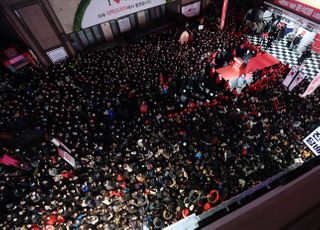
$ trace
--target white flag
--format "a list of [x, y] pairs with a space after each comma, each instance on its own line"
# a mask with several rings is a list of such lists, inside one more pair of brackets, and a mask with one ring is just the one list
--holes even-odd
[[292, 89], [296, 87], [301, 81], [305, 79], [306, 75], [304, 73], [300, 72], [294, 80], [293, 80], [288, 89], [290, 90], [288, 91], [292, 91]]
[[283, 82], [283, 86], [284, 84], [287, 88], [289, 85], [292, 81], [299, 70], [299, 67], [296, 65], [292, 67], [291, 70]]
[[302, 98], [307, 96], [308, 95], [312, 94], [320, 84], [320, 73], [317, 74], [317, 75], [312, 81], [309, 85], [307, 89], [301, 96], [301, 94], [298, 96], [302, 97]]
[[54, 145], [58, 147], [62, 146], [67, 152], [71, 153], [71, 150], [66, 146], [58, 139], [57, 138], [53, 138], [52, 140], [51, 138], [51, 141]]

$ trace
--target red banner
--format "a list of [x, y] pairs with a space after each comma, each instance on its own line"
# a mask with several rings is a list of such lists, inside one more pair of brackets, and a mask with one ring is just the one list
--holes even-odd
[[220, 30], [223, 30], [225, 24], [225, 20], [228, 4], [228, 0], [224, 0], [223, 6], [222, 13], [221, 17]]
[[289, 10], [302, 16], [309, 19], [314, 21], [318, 23], [320, 23], [320, 9], [303, 3], [301, 1], [293, 0], [274, 0], [274, 3], [277, 5]]

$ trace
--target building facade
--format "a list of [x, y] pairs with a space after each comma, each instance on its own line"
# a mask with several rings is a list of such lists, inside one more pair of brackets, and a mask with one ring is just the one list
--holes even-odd
[[103, 0], [0, 0], [0, 13], [6, 20], [8, 24], [15, 32], [22, 43], [29, 48], [37, 61], [47, 66], [62, 60], [97, 44], [111, 42], [117, 39], [121, 35], [130, 31], [138, 30], [159, 20], [165, 18], [167, 11], [172, 11], [176, 13], [182, 13], [189, 17], [198, 16], [210, 2], [210, 0]]

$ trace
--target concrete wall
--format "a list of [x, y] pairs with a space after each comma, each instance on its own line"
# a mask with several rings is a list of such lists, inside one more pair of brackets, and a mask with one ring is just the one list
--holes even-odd
[[66, 34], [74, 32], [73, 31], [73, 24], [76, 12], [76, 11], [81, 0], [48, 0], [50, 3], [53, 10], [59, 19], [60, 22]]
[[60, 41], [57, 35], [53, 29], [44, 13], [41, 8], [38, 4], [35, 4], [24, 7], [18, 8], [17, 10], [21, 18], [38, 42], [43, 49], [46, 50], [59, 45]]

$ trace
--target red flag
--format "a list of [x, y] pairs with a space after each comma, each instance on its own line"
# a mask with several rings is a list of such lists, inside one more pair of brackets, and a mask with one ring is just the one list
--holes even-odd
[[142, 104], [141, 102], [140, 108], [140, 112], [143, 113], [147, 113], [148, 109], [148, 108], [147, 104], [143, 102]]
[[220, 26], [220, 30], [223, 30], [225, 24], [225, 20], [228, 4], [228, 0], [224, 0], [222, 12]]
[[18, 161], [15, 159], [6, 154], [5, 153], [1, 159], [0, 157], [0, 163], [3, 164], [7, 165], [7, 166], [11, 165], [17, 167], [19, 167], [19, 163], [20, 165], [19, 161]]

